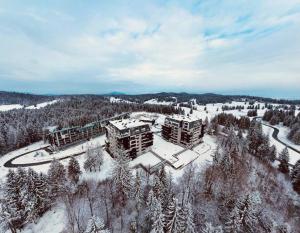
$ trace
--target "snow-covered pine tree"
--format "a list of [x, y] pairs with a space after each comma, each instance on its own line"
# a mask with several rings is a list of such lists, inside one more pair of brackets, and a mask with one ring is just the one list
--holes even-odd
[[143, 202], [142, 203], [143, 197], [141, 184], [141, 180], [138, 170], [136, 173], [135, 182], [133, 188], [133, 198], [135, 201], [137, 210], [139, 211], [142, 206]]
[[71, 182], [76, 183], [78, 183], [80, 174], [81, 174], [80, 166], [77, 160], [73, 157], [71, 157], [71, 159], [69, 161], [67, 169], [68, 169], [68, 178], [69, 178]]
[[279, 154], [278, 160], [279, 158], [280, 163], [278, 167], [279, 171], [281, 171], [281, 172], [286, 174], [289, 173], [289, 153], [287, 147], [285, 147]]
[[156, 200], [155, 202], [151, 219], [153, 223], [152, 226], [152, 231], [150, 232], [157, 233], [164, 233], [164, 215], [162, 209], [161, 203], [160, 202]]
[[256, 226], [258, 222], [258, 206], [261, 202], [259, 192], [255, 192], [246, 195], [238, 200], [229, 216], [228, 220], [226, 223], [226, 232], [234, 233], [237, 232], [255, 232]]
[[129, 166], [129, 163], [130, 159], [124, 154], [120, 151], [119, 151], [118, 155], [115, 159], [114, 164], [112, 171], [112, 179], [114, 186], [115, 192], [118, 197], [118, 198], [121, 203], [121, 205], [125, 205], [126, 202], [130, 195], [132, 188], [132, 172]]
[[109, 233], [110, 231], [106, 229], [105, 228], [104, 222], [102, 218], [94, 216], [92, 216], [89, 220], [86, 228], [85, 233]]
[[1, 210], [2, 208], [1, 217], [1, 222], [4, 222], [6, 226], [8, 226], [12, 232], [22, 227], [26, 220], [26, 214], [24, 202], [23, 191], [23, 186], [26, 185], [22, 183], [19, 174], [12, 170], [9, 170], [6, 176], [6, 182], [4, 185], [4, 192], [3, 199], [1, 199]]
[[51, 163], [48, 172], [48, 177], [50, 192], [50, 197], [53, 201], [54, 200], [65, 191], [66, 177], [66, 171], [64, 167], [58, 160], [54, 159]]
[[48, 191], [48, 187], [47, 178], [45, 175], [41, 173], [39, 174], [32, 169], [30, 169], [32, 168], [28, 169], [26, 195], [25, 193], [26, 203], [26, 212], [28, 213], [27, 220], [29, 222], [34, 222], [49, 208], [50, 202], [48, 196], [49, 192]]
[[181, 216], [182, 228], [182, 232], [189, 233], [194, 233], [196, 232], [195, 227], [194, 220], [194, 216], [191, 204], [188, 202], [186, 202], [182, 208], [181, 211]]
[[293, 167], [291, 174], [292, 184], [295, 191], [300, 194], [300, 161], [299, 159]]
[[165, 211], [165, 215], [164, 213], [165, 219], [165, 228], [164, 228], [166, 233], [181, 233], [183, 228], [182, 218], [181, 213], [181, 209], [178, 203], [178, 201], [174, 196], [170, 201]]

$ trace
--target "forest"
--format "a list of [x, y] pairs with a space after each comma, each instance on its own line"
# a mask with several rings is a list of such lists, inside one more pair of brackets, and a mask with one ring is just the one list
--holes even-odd
[[[66, 208], [67, 220], [64, 233], [126, 232], [135, 233], [192, 233], [196, 232], [205, 233], [279, 232], [277, 233], [296, 232], [300, 227], [300, 198], [295, 191], [300, 192], [300, 160], [291, 170], [288, 164], [289, 152], [285, 149], [278, 153], [269, 144], [268, 137], [262, 133], [261, 123], [254, 121], [250, 123], [247, 135], [237, 134], [230, 122], [224, 124], [229, 126], [228, 137], [222, 136], [217, 137], [218, 148], [212, 153], [213, 162], [201, 168], [193, 164], [186, 167], [181, 178], [174, 180], [171, 174], [165, 172], [164, 168], [160, 169], [153, 175], [137, 170], [132, 170], [128, 164], [128, 159], [125, 155], [120, 153], [114, 163], [111, 175], [106, 180], [99, 182], [92, 180], [80, 180], [82, 171], [76, 159], [72, 158], [65, 168], [57, 159], [52, 162], [47, 174], [39, 174], [31, 169], [27, 170], [20, 168], [16, 171], [10, 170], [6, 177], [1, 204], [0, 218], [2, 225], [14, 233], [28, 223], [35, 222], [49, 209], [56, 205], [62, 205]], [[103, 152], [96, 148], [90, 148], [86, 160], [84, 170], [91, 173], [101, 169]], [[279, 161], [278, 169], [272, 164], [277, 156]]]

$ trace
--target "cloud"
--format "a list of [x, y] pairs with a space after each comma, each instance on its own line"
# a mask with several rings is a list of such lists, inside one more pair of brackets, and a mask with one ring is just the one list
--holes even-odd
[[[71, 1], [64, 4], [44, 3], [23, 5], [19, 3], [10, 2], [0, 9], [0, 50], [5, 56], [0, 56], [0, 79], [6, 80], [4, 88], [13, 89], [14, 83], [20, 81], [30, 83], [57, 83], [61, 80], [67, 84], [67, 80], [77, 85], [80, 93], [80, 83], [87, 83], [91, 85], [99, 85], [99, 93], [106, 92], [110, 82], [113, 89], [119, 81], [129, 92], [134, 85], [141, 93], [153, 85], [153, 91], [168, 89], [191, 91], [219, 91], [231, 89], [259, 88], [263, 85], [267, 88], [280, 88], [284, 76], [285, 83], [283, 86], [287, 89], [299, 84], [300, 62], [298, 41], [300, 36], [300, 1], [288, 0], [283, 2], [278, 0], [254, 1], [229, 1], [210, 0], [197, 3], [193, 1], [164, 3], [158, 2], [132, 2], [129, 7], [124, 3], [85, 2], [78, 6]], [[53, 84], [51, 89], [41, 88], [45, 93], [56, 92]], [[69, 85], [65, 85], [66, 93]]]

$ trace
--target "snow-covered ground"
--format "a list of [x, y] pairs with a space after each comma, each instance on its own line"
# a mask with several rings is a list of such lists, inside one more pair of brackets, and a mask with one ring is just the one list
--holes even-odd
[[122, 100], [124, 99], [114, 97], [110, 97], [109, 99], [111, 103], [133, 103], [133, 102], [126, 100]]
[[165, 101], [159, 101], [156, 99], [151, 99], [144, 102], [146, 104], [150, 104], [163, 105], [172, 105], [174, 102], [169, 101], [171, 102]]
[[21, 232], [24, 233], [56, 233], [63, 232], [66, 226], [65, 225], [67, 221], [65, 213], [64, 205], [62, 203], [61, 205], [57, 205], [52, 208], [52, 209], [48, 211], [40, 218], [36, 224], [32, 223], [27, 225]]
[[58, 102], [58, 100], [54, 100], [52, 101], [44, 102], [39, 104], [26, 107], [26, 109], [38, 109], [46, 107], [48, 105], [54, 104], [54, 103]]
[[14, 109], [19, 109], [25, 107], [19, 104], [12, 104], [10, 105], [0, 105], [0, 111], [8, 111]]
[[26, 107], [22, 105], [18, 104], [4, 105], [0, 105], [0, 111], [7, 111], [15, 109], [19, 109], [23, 108], [28, 109], [38, 109], [46, 107], [48, 105], [54, 104], [55, 103], [59, 101], [60, 100], [52, 100], [54, 101], [49, 101], [45, 102], [35, 105], [28, 106]]

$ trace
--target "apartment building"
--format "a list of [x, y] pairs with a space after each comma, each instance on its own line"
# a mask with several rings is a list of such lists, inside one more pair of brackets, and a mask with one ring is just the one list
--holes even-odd
[[150, 128], [149, 124], [146, 123], [139, 120], [129, 119], [123, 119], [121, 120], [109, 121], [106, 127], [106, 134], [107, 138], [106, 145], [107, 150], [111, 155], [115, 157], [121, 151], [131, 158], [133, 159], [142, 154], [150, 150], [150, 149], [153, 144], [153, 134]]
[[181, 145], [185, 147], [191, 147], [194, 145], [199, 144], [202, 140], [204, 133], [204, 127], [202, 123], [202, 120], [194, 117], [189, 116], [177, 115], [172, 115], [174, 116], [166, 117], [165, 121], [163, 126], [162, 124], [162, 137], [166, 140], [172, 142], [172, 143]]

